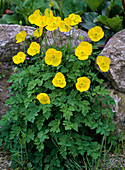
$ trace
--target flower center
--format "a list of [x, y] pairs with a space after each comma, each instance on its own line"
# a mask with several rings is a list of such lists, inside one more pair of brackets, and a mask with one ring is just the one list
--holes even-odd
[[22, 61], [22, 58], [21, 57], [17, 58], [20, 60], [18, 61]]
[[84, 55], [84, 51], [81, 51], [81, 55]]
[[55, 58], [55, 55], [52, 55], [52, 58]]
[[102, 62], [103, 67], [105, 64], [105, 62]]
[[46, 101], [47, 100], [46, 96], [43, 96], [42, 99], [42, 101]]
[[61, 79], [56, 80], [59, 82], [57, 83], [61, 83], [62, 82]]
[[99, 34], [95, 33], [93, 34], [96, 36]]

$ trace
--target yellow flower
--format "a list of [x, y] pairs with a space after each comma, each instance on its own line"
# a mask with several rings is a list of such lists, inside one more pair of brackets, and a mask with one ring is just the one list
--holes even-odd
[[44, 15], [48, 17], [52, 17], [53, 15], [53, 14], [52, 10], [51, 10], [47, 8], [46, 7], [44, 14]]
[[107, 72], [110, 68], [110, 62], [111, 62], [109, 58], [104, 56], [98, 56], [96, 61], [97, 63], [97, 64], [102, 72]]
[[83, 41], [77, 46], [77, 47], [75, 51], [75, 55], [77, 56], [79, 60], [84, 60], [88, 59], [89, 56], [92, 52], [92, 45], [90, 43]]
[[49, 65], [51, 65], [55, 67], [59, 65], [61, 62], [62, 56], [62, 52], [60, 51], [55, 50], [54, 48], [51, 48], [47, 50], [45, 54], [45, 63]]
[[17, 55], [16, 55], [12, 58], [14, 63], [16, 64], [23, 63], [26, 57], [26, 54], [23, 52], [18, 52]]
[[40, 27], [45, 27], [46, 25], [46, 17], [44, 16], [38, 16], [37, 21], [36, 19], [35, 25], [39, 26]]
[[49, 7], [51, 7], [55, 4], [54, 3], [52, 0], [49, 4]]
[[38, 38], [39, 37], [41, 36], [43, 31], [43, 27], [41, 27], [37, 28], [34, 32], [34, 36]]
[[46, 29], [49, 31], [53, 31], [57, 29], [59, 25], [59, 24], [61, 21], [61, 17], [56, 17], [52, 16], [54, 17], [49, 17], [47, 20], [47, 24]]
[[39, 55], [40, 49], [40, 45], [38, 43], [34, 42], [32, 42], [29, 47], [27, 51], [28, 54], [32, 56], [33, 56], [38, 53]]
[[38, 97], [36, 97], [39, 101], [41, 104], [50, 104], [50, 100], [49, 96], [45, 93], [40, 93], [40, 94], [36, 96]]
[[55, 76], [52, 81], [52, 84], [56, 87], [64, 88], [66, 86], [66, 82], [65, 77], [61, 72], [58, 72]]
[[77, 90], [81, 92], [86, 91], [90, 88], [90, 84], [91, 82], [89, 78], [85, 77], [81, 77], [77, 79], [76, 88]]
[[70, 31], [71, 27], [70, 25], [72, 21], [68, 18], [65, 18], [63, 22], [62, 20], [59, 24], [59, 29], [61, 32], [65, 32]]
[[16, 43], [20, 43], [20, 42], [24, 41], [27, 35], [28, 34], [24, 31], [20, 31], [22, 32], [16, 34], [16, 41], [17, 39]]
[[74, 13], [70, 14], [68, 18], [72, 20], [70, 21], [72, 21], [70, 25], [72, 26], [76, 25], [80, 22], [82, 22], [82, 20], [80, 16], [76, 14], [72, 14]]
[[35, 10], [34, 13], [29, 16], [28, 19], [31, 24], [35, 24], [37, 21], [39, 16], [41, 16], [40, 10], [38, 9], [39, 10]]
[[95, 42], [97, 42], [104, 37], [104, 33], [101, 27], [100, 26], [96, 26], [92, 28], [88, 31], [88, 35], [91, 40]]

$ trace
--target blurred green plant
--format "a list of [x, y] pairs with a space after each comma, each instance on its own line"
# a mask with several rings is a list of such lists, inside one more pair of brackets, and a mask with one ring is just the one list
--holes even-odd
[[108, 1], [106, 0], [93, 0], [95, 1], [91, 0], [85, 0], [85, 1], [92, 12], [95, 12], [100, 10], [100, 8], [104, 2]]
[[85, 1], [83, 0], [58, 0], [60, 1], [56, 0], [52, 0], [54, 3], [53, 8], [55, 11], [57, 16], [58, 15], [59, 15], [63, 18], [68, 16], [69, 14], [74, 13], [81, 15], [82, 14], [86, 11], [87, 7], [87, 5]]
[[[110, 1], [100, 1], [97, 3], [95, 3], [95, 7], [93, 4], [91, 8], [91, 4], [95, 2], [96, 1], [92, 1], [90, 4], [88, 3], [87, 4], [89, 7], [91, 11], [92, 12], [86, 12], [82, 15], [83, 21], [84, 22], [80, 23], [80, 25], [84, 30], [84, 28], [88, 30], [93, 27], [97, 25], [103, 27], [103, 30], [104, 28], [105, 32], [108, 32], [108, 36], [111, 36], [113, 32], [114, 33], [115, 33], [125, 28], [125, 5], [124, 0], [112, 0]], [[89, 2], [92, 0], [86, 0], [86, 2]]]
[[4, 12], [6, 8], [8, 5], [9, 3], [10, 5], [10, 0], [0, 0], [0, 18], [1, 16]]
[[11, 0], [11, 4], [12, 8], [13, 6], [16, 8], [13, 8], [14, 12], [14, 14], [13, 15], [9, 15], [9, 17], [6, 13], [3, 17], [1, 22], [11, 23], [15, 24], [19, 24], [19, 21], [22, 20], [24, 26], [25, 25], [29, 25], [28, 18], [28, 16], [32, 13], [37, 9], [40, 9], [42, 13], [46, 7], [46, 4], [48, 4], [48, 2], [46, 2], [43, 0], [19, 0], [21, 1], [17, 0]]

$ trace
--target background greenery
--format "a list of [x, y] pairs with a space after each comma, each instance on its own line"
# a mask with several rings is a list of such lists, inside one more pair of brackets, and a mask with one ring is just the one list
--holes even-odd
[[[125, 4], [122, 0], [109, 0], [111, 1], [105, 0], [94, 0], [96, 1], [90, 0], [52, 0], [55, 4], [51, 7], [49, 7], [50, 0], [46, 0], [0, 0], [0, 14], [1, 16], [0, 23], [17, 24], [21, 21], [22, 21], [23, 25], [31, 25], [28, 21], [28, 16], [32, 13], [37, 9], [40, 9], [42, 13], [44, 12], [45, 8], [51, 8], [56, 16], [60, 16], [63, 18], [68, 16], [69, 14], [74, 13], [78, 14], [82, 16], [83, 21], [79, 26], [83, 29], [87, 30], [97, 25], [101, 26], [102, 27], [107, 31], [108, 31], [108, 35], [110, 35], [110, 33], [114, 33], [119, 31], [124, 28], [125, 28], [125, 8], [124, 10]], [[6, 9], [13, 11], [13, 15], [11, 12], [11, 15], [5, 14]]]

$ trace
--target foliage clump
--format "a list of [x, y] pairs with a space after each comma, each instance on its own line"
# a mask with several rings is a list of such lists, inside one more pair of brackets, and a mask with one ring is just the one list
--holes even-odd
[[[103, 81], [98, 75], [98, 71], [94, 69], [95, 58], [97, 54], [94, 50], [92, 51], [92, 45], [88, 43], [83, 42], [84, 50], [80, 47], [81, 51], [75, 50], [71, 43], [60, 47], [56, 45], [50, 48], [45, 52], [40, 52], [40, 46], [38, 43], [32, 42], [27, 51], [30, 56], [30, 60], [25, 60], [22, 64], [22, 61], [17, 63], [13, 60], [17, 65], [18, 63], [19, 72], [11, 76], [9, 80], [12, 83], [10, 97], [6, 102], [6, 104], [11, 106], [9, 111], [7, 111], [0, 122], [2, 127], [1, 138], [1, 142], [4, 141], [5, 147], [11, 151], [12, 155], [12, 167], [21, 166], [22, 168], [27, 167], [38, 169], [55, 169], [71, 169], [71, 167], [78, 168], [73, 164], [75, 163], [84, 169], [84, 159], [89, 159], [90, 162], [95, 161], [100, 156], [100, 152], [102, 139], [113, 145], [116, 144], [112, 132], [116, 128], [112, 122], [113, 114], [111, 107], [114, 103], [114, 101], [110, 96], [109, 92], [104, 88]], [[46, 29], [51, 27], [48, 22]]]

